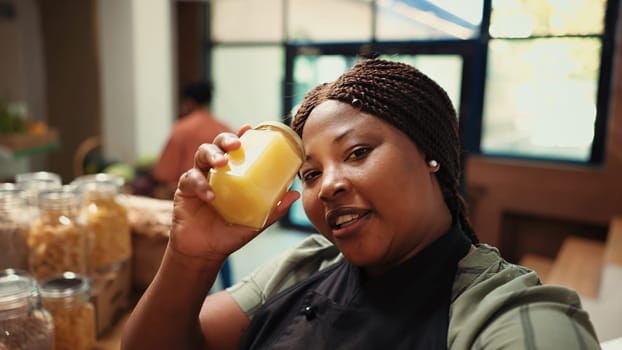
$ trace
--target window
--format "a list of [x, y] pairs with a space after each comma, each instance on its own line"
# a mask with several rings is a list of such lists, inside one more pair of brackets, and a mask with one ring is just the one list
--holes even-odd
[[599, 81], [605, 28], [606, 0], [543, 1], [539, 0], [493, 0], [489, 30], [491, 38], [489, 42], [481, 144], [481, 151], [486, 154], [495, 154], [589, 162], [592, 158], [592, 144], [595, 134], [595, 126], [598, 110]]
[[[349, 67], [359, 55], [373, 51], [387, 58], [411, 63], [433, 78], [446, 89], [459, 114], [461, 142], [466, 153], [477, 153], [498, 157], [530, 158], [588, 164], [600, 163], [604, 154], [604, 142], [615, 25], [619, 0], [262, 0], [211, 0], [208, 6], [211, 13], [206, 45], [215, 87], [215, 112], [228, 119], [233, 126], [269, 119], [281, 120], [298, 104], [306, 91], [320, 82], [331, 80]], [[285, 220], [285, 224], [308, 229], [309, 224], [298, 202]]]

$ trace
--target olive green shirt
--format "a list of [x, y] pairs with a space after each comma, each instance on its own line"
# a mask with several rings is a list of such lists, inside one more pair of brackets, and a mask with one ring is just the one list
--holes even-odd
[[[451, 350], [472, 349], [601, 349], [588, 315], [581, 307], [579, 296], [572, 290], [561, 286], [541, 285], [536, 273], [524, 267], [508, 263], [500, 257], [496, 248], [481, 243], [459, 262], [452, 290], [447, 345]], [[320, 234], [313, 234], [303, 240], [299, 245], [268, 261], [240, 282], [227, 289], [249, 318], [270, 297], [343, 258], [337, 248]]]

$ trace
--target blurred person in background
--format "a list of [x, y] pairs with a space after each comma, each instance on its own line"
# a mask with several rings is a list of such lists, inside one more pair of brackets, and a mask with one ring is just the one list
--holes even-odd
[[211, 83], [206, 81], [194, 81], [183, 87], [180, 98], [180, 118], [175, 122], [168, 140], [151, 174], [157, 185], [152, 195], [160, 198], [171, 199], [175, 190], [180, 176], [194, 165], [194, 155], [199, 146], [203, 143], [210, 143], [219, 134], [223, 132], [231, 132], [231, 127], [213, 115], [209, 108], [212, 98], [213, 87]]

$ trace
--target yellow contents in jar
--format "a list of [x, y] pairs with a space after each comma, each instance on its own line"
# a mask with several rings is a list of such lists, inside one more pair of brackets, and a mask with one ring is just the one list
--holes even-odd
[[30, 228], [28, 239], [28, 245], [30, 250], [29, 263], [30, 271], [37, 280], [41, 280], [66, 271], [72, 271], [78, 273], [87, 273], [87, 253], [86, 249], [87, 241], [87, 234], [84, 227], [66, 217], [61, 214], [50, 214], [49, 216], [57, 220], [40, 218], [34, 222]]
[[44, 302], [44, 306], [49, 309], [53, 317], [54, 323], [55, 345], [55, 350], [87, 350], [92, 349], [96, 342], [95, 313], [94, 306], [90, 303], [85, 303], [71, 307], [63, 305], [50, 305], [55, 303], [49, 300]]
[[90, 254], [90, 267], [96, 270], [110, 266], [116, 263], [120, 263], [131, 257], [131, 230], [127, 210], [113, 198], [89, 198], [84, 208], [86, 215], [86, 224], [93, 234], [93, 239]]
[[211, 186], [216, 196], [212, 203], [214, 207], [227, 222], [256, 229], [263, 228], [270, 214], [292, 182], [295, 175], [302, 163], [302, 143], [297, 134], [283, 124], [274, 122], [267, 122], [259, 125], [255, 128], [244, 133], [241, 137], [241, 148], [228, 153], [229, 161], [226, 167], [211, 169], [209, 180]]

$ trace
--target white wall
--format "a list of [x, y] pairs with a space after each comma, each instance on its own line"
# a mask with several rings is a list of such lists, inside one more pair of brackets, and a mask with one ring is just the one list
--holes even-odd
[[137, 141], [135, 154], [139, 156], [158, 155], [170, 131], [170, 127], [174, 118], [175, 110], [173, 103], [175, 93], [174, 80], [174, 53], [172, 41], [173, 32], [172, 19], [173, 3], [169, 0], [132, 0], [133, 12], [133, 30], [135, 34], [134, 47], [134, 71], [136, 94], [136, 116], [137, 128], [136, 133]]
[[104, 152], [107, 157], [132, 164], [140, 157], [158, 155], [170, 131], [174, 115], [173, 100], [174, 95], [173, 76], [172, 23], [171, 16], [172, 6], [170, 0], [99, 0], [97, 4], [100, 50], [100, 66], [102, 86], [102, 111]]

